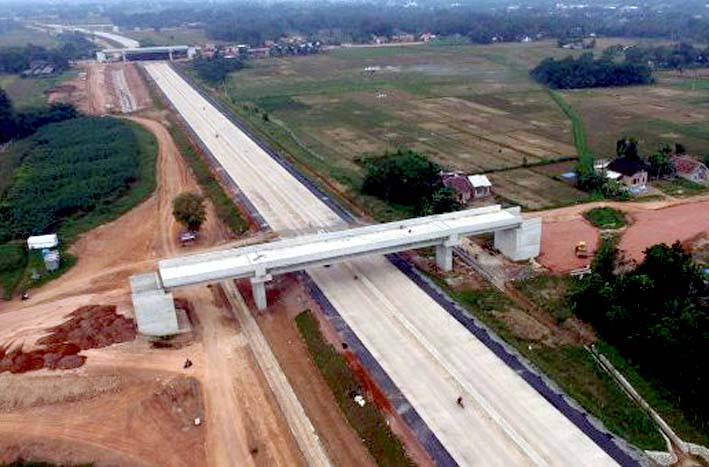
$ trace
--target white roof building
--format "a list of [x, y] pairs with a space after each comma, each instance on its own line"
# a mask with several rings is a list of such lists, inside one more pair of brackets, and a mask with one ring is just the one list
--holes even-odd
[[491, 187], [492, 185], [487, 176], [483, 175], [471, 175], [467, 177], [469, 181], [474, 188], [481, 187]]
[[48, 234], [50, 235], [32, 236], [28, 237], [27, 242], [28, 247], [30, 250], [34, 250], [51, 248], [55, 248], [59, 243], [58, 238], [56, 234]]

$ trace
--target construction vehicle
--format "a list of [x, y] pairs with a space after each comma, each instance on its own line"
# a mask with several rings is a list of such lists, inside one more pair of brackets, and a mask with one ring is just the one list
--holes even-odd
[[587, 243], [584, 241], [580, 241], [576, 244], [575, 249], [575, 253], [576, 257], [581, 258], [587, 258], [588, 256], [588, 250]]

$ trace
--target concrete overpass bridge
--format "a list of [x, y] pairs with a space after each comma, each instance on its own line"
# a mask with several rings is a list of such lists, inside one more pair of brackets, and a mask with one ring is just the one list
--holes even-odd
[[158, 60], [167, 60], [171, 61], [177, 57], [183, 57], [191, 60], [196, 55], [196, 51], [195, 47], [184, 45], [174, 45], [170, 46], [134, 47], [114, 48], [104, 49], [95, 53], [97, 61], [104, 62], [118, 59], [124, 61], [151, 59]]
[[171, 294], [165, 291], [178, 287], [231, 279], [250, 278], [255, 303], [260, 310], [267, 307], [265, 284], [275, 275], [328, 265], [366, 255], [381, 255], [408, 250], [435, 246], [437, 266], [446, 272], [452, 269], [452, 250], [466, 236], [494, 233], [496, 248], [512, 260], [525, 260], [538, 256], [541, 237], [541, 218], [522, 220], [519, 208], [502, 209], [499, 205], [331, 232], [325, 232], [245, 247], [222, 250], [163, 260], [159, 262], [159, 272], [130, 277], [139, 331], [149, 335], [166, 335], [176, 332], [177, 324]]

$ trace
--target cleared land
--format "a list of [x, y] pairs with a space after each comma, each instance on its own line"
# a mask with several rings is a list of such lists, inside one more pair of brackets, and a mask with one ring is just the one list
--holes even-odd
[[[614, 460], [504, 363], [429, 296], [384, 258], [367, 258], [326, 268], [315, 268], [308, 273], [455, 459], [462, 463], [496, 460], [503, 464], [516, 464], [536, 461], [562, 465], [614, 465]], [[280, 232], [295, 230], [302, 232], [314, 227], [327, 228], [342, 224], [335, 214], [164, 64], [147, 64], [146, 69], [222, 165], [273, 228]], [[469, 403], [464, 411], [456, 405], [455, 400], [461, 394]], [[244, 170], [244, 167], [259, 167], [259, 170]], [[498, 390], [506, 387], [504, 395]]]
[[[709, 230], [709, 216], [696, 215], [709, 211], [709, 203], [706, 196], [697, 196], [690, 201], [682, 200], [636, 203], [602, 202], [541, 212], [544, 220], [541, 249], [538, 261], [554, 272], [566, 272], [589, 264], [593, 254], [599, 243], [599, 231], [582, 214], [589, 209], [600, 207], [612, 207], [624, 213], [630, 224], [621, 232], [620, 249], [624, 252], [628, 260], [641, 261], [646, 248], [658, 243], [690, 242]], [[574, 248], [578, 241], [587, 241], [590, 258], [576, 258]]]
[[77, 77], [77, 71], [70, 70], [59, 74], [46, 77], [28, 78], [22, 78], [21, 76], [12, 74], [0, 74], [0, 87], [4, 89], [17, 108], [21, 110], [45, 105], [47, 101], [47, 96], [51, 89]]

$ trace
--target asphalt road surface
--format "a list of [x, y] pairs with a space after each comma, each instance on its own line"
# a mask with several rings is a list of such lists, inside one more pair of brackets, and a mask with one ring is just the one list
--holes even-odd
[[[383, 257], [370, 257], [341, 264], [308, 270], [309, 274], [459, 465], [529, 465], [592, 466], [617, 465], [614, 460], [421, 289]], [[147, 71], [186, 121], [271, 227], [278, 232], [305, 232], [343, 228], [343, 222], [335, 213], [206, 100], [166, 64], [154, 62], [145, 65]], [[463, 397], [465, 407], [461, 408], [455, 402], [459, 395]]]

